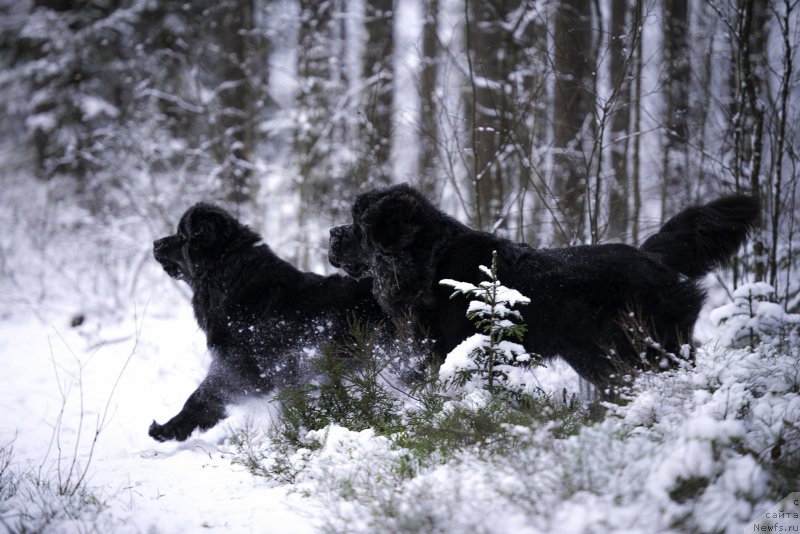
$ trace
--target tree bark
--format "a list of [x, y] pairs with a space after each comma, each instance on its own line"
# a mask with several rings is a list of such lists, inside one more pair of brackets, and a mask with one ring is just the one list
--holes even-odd
[[689, 129], [688, 124], [690, 69], [688, 40], [689, 24], [688, 0], [664, 0], [663, 8], [664, 14], [664, 75], [662, 82], [665, 92], [665, 108], [664, 125], [666, 129], [663, 150], [662, 170], [663, 174], [662, 191], [662, 221], [667, 219], [692, 201], [691, 188], [692, 181], [688, 174], [688, 143]]
[[465, 100], [469, 125], [472, 166], [470, 173], [474, 194], [474, 224], [486, 230], [504, 232], [507, 237], [523, 238], [524, 218], [518, 214], [516, 233], [510, 234], [511, 210], [513, 206], [524, 207], [524, 190], [531, 185], [533, 147], [535, 136], [541, 134], [541, 124], [545, 122], [543, 109], [544, 81], [542, 52], [546, 38], [541, 17], [530, 0], [509, 0], [501, 3], [488, 0], [471, 0], [464, 5], [467, 21], [466, 36], [469, 66], [469, 91]]
[[422, 39], [422, 53], [419, 83], [420, 104], [419, 127], [419, 145], [418, 178], [418, 187], [427, 195], [432, 196], [436, 193], [437, 161], [437, 156], [439, 145], [438, 116], [438, 108], [436, 98], [438, 52], [439, 54], [438, 32], [439, 0], [429, 0], [424, 2], [424, 17]]
[[[630, 245], [639, 246], [639, 224], [641, 209], [641, 123], [643, 60], [643, 40], [640, 35], [635, 49], [634, 78], [633, 117], [632, 121], [633, 147], [631, 185], [632, 193], [631, 234]], [[643, 20], [643, 0], [636, 0], [635, 5], [632, 25], [636, 28], [641, 28]]]
[[256, 192], [256, 184], [252, 177], [252, 164], [254, 148], [254, 132], [253, 128], [254, 98], [251, 82], [252, 65], [251, 38], [253, 27], [253, 0], [228, 0], [221, 8], [220, 42], [222, 49], [221, 84], [219, 90], [220, 107], [219, 132], [222, 142], [217, 144], [217, 159], [222, 164], [224, 181], [229, 185], [228, 199], [237, 204], [253, 199]]
[[591, 57], [592, 59], [591, 20], [590, 3], [579, 0], [561, 0], [555, 14], [555, 59], [554, 63], [556, 79], [553, 105], [554, 109], [553, 142], [555, 150], [554, 159], [554, 189], [558, 195], [564, 222], [562, 226], [568, 234], [559, 236], [560, 245], [582, 241], [585, 232], [584, 207], [588, 175], [584, 162], [582, 133], [584, 124], [593, 107]]
[[355, 170], [356, 185], [389, 183], [392, 174], [391, 165], [392, 116], [393, 106], [394, 73], [393, 69], [394, 37], [394, 0], [367, 0], [365, 7], [365, 27], [367, 38], [363, 58], [363, 74], [366, 88], [363, 94], [362, 114], [360, 125], [360, 142], [362, 146], [362, 155]]
[[635, 28], [628, 28], [628, 0], [612, 0], [609, 41], [609, 76], [613, 89], [617, 88], [617, 97], [610, 124], [611, 162], [611, 169], [613, 173], [613, 180], [609, 185], [609, 196], [608, 233], [612, 239], [626, 241], [629, 221], [629, 189], [627, 165], [630, 113], [630, 73], [628, 69], [631, 63], [629, 59], [631, 46], [634, 42], [631, 36], [635, 35]]
[[471, 55], [472, 77], [471, 127], [475, 194], [475, 217], [477, 226], [483, 229], [489, 229], [499, 213], [505, 190], [503, 171], [499, 161], [499, 151], [502, 133], [502, 116], [506, 107], [502, 87], [504, 66], [501, 51], [504, 51], [500, 29], [503, 13], [495, 12], [495, 6], [487, 0], [469, 0], [470, 15], [467, 29], [469, 33], [467, 53]]

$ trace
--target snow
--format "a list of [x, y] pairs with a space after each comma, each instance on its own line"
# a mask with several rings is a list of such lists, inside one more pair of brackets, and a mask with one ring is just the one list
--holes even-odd
[[[0, 472], [5, 458], [11, 462], [0, 479], [0, 525], [56, 532], [197, 532], [212, 529], [222, 532], [412, 532], [657, 532], [706, 531], [738, 532], [797, 486], [777, 475], [800, 456], [800, 348], [797, 318], [768, 300], [773, 292], [761, 285], [735, 292], [733, 304], [714, 299], [717, 309], [703, 313], [711, 317], [694, 367], [638, 376], [623, 402], [606, 404], [607, 416], [567, 437], [554, 437], [560, 422], [506, 428], [515, 445], [496, 455], [471, 446], [425, 462], [373, 429], [356, 432], [335, 424], [307, 434], [297, 450], [282, 450], [268, 431], [280, 415], [270, 397], [231, 407], [228, 419], [207, 432], [196, 432], [184, 443], [157, 443], [146, 434], [151, 421], [171, 418], [204, 376], [210, 360], [183, 285], [170, 281], [150, 256], [152, 236], [140, 235], [118, 221], [98, 234], [87, 213], [76, 208], [64, 209], [44, 228], [31, 213], [12, 207], [46, 200], [18, 188], [9, 190], [0, 219], [8, 230], [2, 237], [0, 345], [4, 384], [0, 391]], [[585, 404], [576, 373], [558, 359], [535, 369], [508, 368], [510, 380], [567, 401], [574, 395]], [[461, 343], [439, 370], [445, 379], [485, 340], [477, 334]], [[444, 410], [481, 410], [489, 400], [486, 390], [476, 389], [446, 401]], [[251, 436], [244, 446], [259, 458], [264, 471], [283, 469], [281, 476], [254, 475], [243, 460], [241, 435]], [[60, 236], [44, 245], [28, 239], [31, 227]], [[85, 471], [85, 484], [77, 495], [59, 494], [58, 485], [72, 488]], [[756, 343], [735, 334], [743, 327], [758, 333]], [[142, 259], [140, 265], [116, 261], [130, 256]], [[87, 248], [83, 241], [99, 235], [99, 243]], [[79, 313], [85, 317], [79, 327], [70, 326]]]
[[[796, 328], [795, 318], [759, 301], [750, 322], [763, 338], [756, 347], [727, 348], [725, 323], [716, 329], [717, 337], [698, 350], [696, 367], [639, 376], [625, 403], [608, 405], [607, 417], [569, 437], [555, 440], [549, 426], [508, 428], [519, 442], [515, 448], [492, 457], [470, 447], [441, 462], [407, 464], [409, 453], [372, 429], [355, 432], [335, 424], [306, 434], [304, 447], [286, 455], [289, 469], [285, 480], [253, 475], [243, 463], [235, 441], [245, 428], [253, 430], [252, 446], [267, 463], [282, 459], [267, 431], [279, 415], [268, 397], [233, 407], [224, 423], [183, 443], [157, 443], [147, 436], [148, 423], [173, 416], [204, 374], [210, 359], [182, 289], [148, 263], [145, 279], [132, 302], [112, 314], [90, 307], [83, 325], [70, 327], [75, 307], [58, 291], [43, 300], [22, 296], [22, 285], [4, 286], [6, 306], [0, 320], [0, 353], [6, 378], [0, 392], [0, 446], [12, 446], [10, 471], [17, 474], [18, 495], [0, 499], [0, 517], [6, 527], [22, 524], [47, 531], [188, 532], [212, 529], [228, 532], [402, 531], [567, 532], [739, 531], [760, 513], [774, 505], [790, 488], [770, 471], [770, 456], [781, 436], [781, 456], [800, 454], [798, 371], [799, 349], [785, 330]], [[560, 398], [561, 391], [578, 392], [577, 375], [560, 361], [543, 368], [528, 370], [525, 380]], [[72, 481], [86, 470], [87, 501], [23, 485], [24, 475], [56, 483], [68, 480], [73, 458]], [[484, 341], [477, 334], [460, 345], [440, 369], [442, 377]], [[488, 392], [474, 390], [455, 404], [477, 410], [486, 405]], [[743, 312], [726, 304], [711, 313], [715, 318]], [[772, 334], [758, 325], [778, 320], [783, 327]], [[770, 295], [766, 288], [756, 287], [758, 295]]]
[[447, 356], [444, 363], [439, 367], [439, 376], [441, 380], [445, 381], [453, 379], [458, 371], [462, 369], [472, 369], [478, 366], [471, 357], [471, 353], [483, 347], [485, 343], [485, 335], [476, 333], [463, 341], [452, 350]]
[[52, 113], [37, 113], [39, 114], [34, 114], [28, 117], [25, 122], [27, 128], [32, 131], [38, 130], [46, 132], [49, 132], [54, 130], [57, 124], [57, 117]]
[[[4, 362], [4, 376], [11, 377], [0, 391], [0, 408], [5, 415], [0, 425], [0, 444], [13, 443], [15, 467], [21, 470], [42, 468], [52, 479], [65, 474], [75, 455], [79, 471], [89, 462], [88, 486], [98, 490], [105, 508], [89, 523], [118, 532], [189, 532], [220, 527], [237, 532], [263, 532], [262, 525], [269, 525], [276, 531], [313, 532], [312, 504], [280, 487], [269, 487], [232, 462], [232, 453], [225, 443], [230, 431], [223, 425], [180, 444], [154, 442], [146, 433], [152, 417], [162, 420], [174, 415], [202, 377], [208, 362], [202, 340], [186, 303], [172, 316], [143, 315], [137, 324], [132, 316], [114, 328], [100, 329], [100, 337], [110, 341], [95, 348], [78, 330], [63, 326], [63, 320], [44, 326], [37, 317], [23, 313], [0, 322], [0, 353]], [[269, 422], [264, 402], [234, 409], [226, 425], [237, 426], [258, 415]], [[108, 414], [89, 463], [92, 436], [108, 407]], [[0, 507], [5, 524], [15, 525], [16, 517], [4, 505]], [[11, 500], [11, 510], [25, 505]], [[60, 424], [58, 417], [63, 405], [64, 411]]]
[[[63, 238], [40, 256], [22, 240], [1, 243], [6, 254], [2, 268], [13, 275], [0, 280], [4, 305], [0, 320], [0, 352], [5, 380], [0, 392], [0, 472], [5, 458], [10, 461], [0, 484], [0, 524], [9, 529], [24, 526], [49, 532], [95, 531], [108, 532], [300, 532], [335, 531], [629, 532], [740, 531], [794, 488], [775, 473], [800, 456], [800, 385], [797, 318], [767, 300], [774, 293], [762, 284], [736, 291], [734, 303], [723, 303], [709, 314], [718, 326], [709, 326], [694, 367], [638, 376], [624, 403], [607, 403], [607, 415], [597, 423], [583, 425], [576, 434], [556, 439], [557, 421], [539, 426], [508, 426], [515, 447], [494, 455], [470, 446], [438, 460], [419, 462], [412, 453], [371, 429], [356, 432], [335, 424], [306, 434], [298, 450], [282, 450], [268, 431], [280, 415], [270, 398], [255, 399], [231, 408], [229, 418], [206, 433], [197, 431], [184, 443], [157, 443], [146, 434], [151, 420], [164, 421], [176, 413], [204, 375], [210, 361], [184, 287], [169, 280], [147, 254], [127, 301], [114, 284], [95, 282], [66, 287], [73, 280], [106, 278], [116, 262], [92, 263], [93, 251], [79, 244], [88, 235], [86, 214], [75, 208], [58, 216]], [[561, 398], [581, 397], [577, 374], [559, 360], [535, 369], [508, 368], [510, 381]], [[439, 370], [445, 380], [486, 340], [477, 334], [458, 346]], [[477, 388], [445, 402], [445, 409], [481, 410], [489, 400], [487, 391]], [[251, 436], [245, 446], [259, 458], [265, 471], [284, 469], [281, 476], [260, 476], [250, 471], [242, 457], [241, 435]], [[27, 231], [29, 221], [13, 210], [2, 212], [10, 239]], [[58, 484], [71, 489], [85, 472], [85, 484], [77, 495], [59, 494]], [[756, 345], [742, 344], [741, 327], [759, 333]], [[86, 317], [78, 327], [70, 326], [78, 309]], [[111, 255], [138, 249], [121, 247], [105, 251]]]
[[782, 306], [769, 300], [774, 299], [775, 289], [770, 285], [764, 282], [743, 284], [732, 293], [733, 301], [718, 307], [710, 312], [709, 317], [712, 322], [722, 328], [718, 339], [725, 344], [753, 344], [753, 341], [762, 337], [773, 337], [782, 333], [788, 335], [797, 335], [797, 327], [800, 323], [800, 314], [791, 314], [786, 312]]
[[105, 115], [113, 118], [119, 116], [119, 110], [114, 106], [105, 100], [96, 96], [82, 95], [79, 105], [84, 115], [84, 120], [89, 120], [97, 117], [101, 115]]
[[[279, 415], [271, 398], [256, 399], [232, 408], [225, 422], [182, 443], [157, 443], [146, 435], [150, 421], [171, 418], [204, 376], [210, 360], [190, 308], [186, 286], [170, 282], [152, 259], [151, 242], [193, 201], [221, 195], [216, 171], [188, 160], [186, 168], [150, 173], [159, 163], [197, 148], [187, 141], [160, 133], [157, 122], [144, 124], [145, 137], [126, 158], [109, 154], [109, 159], [139, 169], [139, 159], [156, 161], [137, 170], [112, 165], [113, 192], [92, 179], [82, 185], [99, 196], [76, 195], [76, 181], [56, 175], [45, 183], [24, 174], [33, 157], [14, 141], [5, 150], [0, 176], [0, 359], [3, 363], [0, 408], [0, 529], [57, 532], [299, 532], [324, 531], [371, 532], [753, 532], [753, 521], [778, 508], [777, 501], [800, 487], [800, 362], [800, 315], [786, 312], [767, 283], [745, 284], [730, 294], [714, 291], [697, 327], [701, 340], [696, 367], [640, 376], [619, 404], [608, 404], [606, 417], [566, 437], [554, 437], [558, 423], [508, 427], [516, 446], [495, 455], [471, 446], [425, 463], [374, 430], [353, 431], [336, 424], [307, 434], [298, 450], [282, 451], [269, 433]], [[254, 163], [261, 185], [256, 204], [263, 212], [247, 214], [273, 249], [293, 261], [312, 251], [303, 267], [331, 271], [316, 239], [340, 221], [309, 221], [297, 232], [298, 197], [284, 158], [256, 153]], [[392, 160], [396, 177], [415, 177], [417, 157], [420, 3], [397, 5], [395, 135]], [[268, 8], [270, 40], [278, 46], [269, 54], [270, 97], [281, 111], [256, 118], [261, 137], [278, 140], [310, 117], [290, 113], [298, 90], [295, 4], [283, 2]], [[463, 4], [448, 1], [441, 6], [440, 42], [449, 57], [439, 67], [443, 153], [462, 155]], [[31, 11], [26, 3], [4, 2], [22, 25], [21, 36], [50, 50], [80, 48], [67, 18], [50, 10]], [[533, 369], [506, 368], [511, 383], [539, 389], [557, 398], [581, 397], [578, 375], [561, 360]], [[657, 10], [644, 13], [657, 30], [644, 33], [644, 106], [658, 111], [662, 75], [656, 55], [660, 48]], [[643, 176], [662, 176], [659, 113], [645, 113], [640, 130]], [[357, 2], [341, 21], [349, 35], [344, 68], [351, 73], [360, 71], [362, 5]], [[4, 81], [37, 75], [58, 78], [71, 68], [60, 55], [0, 73]], [[121, 110], [96, 94], [70, 93], [86, 121], [119, 118]], [[243, 464], [239, 441], [244, 433], [266, 468], [285, 463], [285, 478], [256, 476]], [[470, 364], [469, 354], [486, 342], [478, 333], [458, 346], [439, 370], [443, 380]], [[457, 167], [438, 201], [445, 210], [465, 218], [467, 209], [455, 184], [464, 174]], [[509, 327], [516, 316], [511, 308], [528, 300], [511, 288], [499, 288], [498, 326]], [[485, 390], [475, 389], [446, 402], [444, 410], [480, 410], [490, 401]], [[141, 0], [92, 29], [123, 28], [141, 10], [155, 9], [157, 1]], [[24, 100], [12, 94], [7, 108], [45, 108], [54, 97], [49, 84]], [[47, 111], [26, 116], [25, 127], [43, 132], [56, 132], [59, 112]], [[542, 144], [528, 163], [551, 178], [553, 148]], [[641, 222], [644, 230], [661, 208], [657, 194], [645, 194]], [[529, 22], [520, 7], [502, 25], [524, 34]], [[335, 167], [350, 168], [356, 156], [347, 146], [336, 146]], [[179, 36], [185, 31], [184, 19], [170, 14], [163, 27]], [[520, 358], [516, 343], [502, 342], [507, 358]], [[175, 98], [147, 84], [138, 89], [161, 98]], [[209, 103], [212, 89], [198, 84], [199, 101]], [[477, 286], [450, 281], [457, 293]], [[204, 112], [189, 101], [175, 100], [173, 104]], [[536, 237], [548, 242], [547, 220]], [[74, 150], [70, 129], [63, 129], [64, 141]], [[481, 302], [468, 311], [487, 312]], [[355, 110], [346, 102], [337, 113]], [[796, 479], [779, 479], [781, 469]], [[707, 153], [720, 152], [714, 140]], [[25, 85], [5, 84], [17, 92]]]

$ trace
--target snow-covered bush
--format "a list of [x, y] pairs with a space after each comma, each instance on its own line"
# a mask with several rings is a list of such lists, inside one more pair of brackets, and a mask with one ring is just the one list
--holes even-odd
[[[622, 404], [605, 403], [605, 417], [590, 424], [585, 408], [540, 391], [523, 402], [508, 402], [508, 396], [491, 393], [477, 363], [455, 366], [439, 375], [451, 384], [462, 371], [466, 388], [451, 388], [435, 378], [420, 388], [390, 391], [396, 396], [390, 411], [392, 426], [345, 428], [352, 423], [338, 414], [319, 429], [295, 425], [293, 444], [268, 433], [248, 441], [244, 458], [240, 447], [237, 463], [249, 464], [251, 471], [323, 503], [326, 531], [371, 532], [419, 532], [464, 530], [488, 532], [532, 531], [741, 532], [742, 528], [796, 488], [800, 473], [800, 345], [790, 333], [797, 325], [792, 315], [778, 315], [763, 299], [740, 300], [720, 329], [724, 339], [748, 341], [752, 327], [755, 346], [733, 349], [716, 342], [697, 349], [696, 365], [636, 374]], [[451, 283], [457, 289], [485, 291], [469, 305], [473, 320], [482, 319], [484, 347], [493, 347], [490, 333], [513, 327], [520, 317], [512, 309], [525, 298], [505, 291], [492, 269], [482, 269], [491, 279], [479, 286]], [[758, 285], [736, 296], [767, 294], [767, 288]], [[334, 392], [326, 403], [332, 407], [345, 398]], [[495, 375], [495, 389], [500, 389], [504, 379]], [[362, 355], [376, 357], [374, 346]], [[511, 365], [495, 359], [493, 365]]]
[[487, 532], [535, 531], [584, 532], [740, 532], [751, 520], [795, 489], [800, 472], [800, 375], [798, 347], [785, 351], [764, 343], [753, 349], [728, 349], [715, 344], [697, 349], [697, 366], [637, 375], [624, 405], [609, 405], [606, 418], [588, 426], [578, 419], [568, 432], [553, 431], [566, 412], [542, 410], [543, 405], [528, 413], [481, 388], [457, 398], [441, 398], [428, 408], [408, 412], [401, 432], [383, 437], [368, 429], [356, 432], [335, 425], [307, 433], [301, 447], [288, 452], [276, 465], [292, 474], [294, 488], [324, 503], [326, 530], [356, 532], [421, 532], [465, 530]]
[[439, 377], [444, 382], [451, 382], [470, 390], [483, 387], [493, 393], [500, 391], [520, 393], [525, 391], [527, 383], [523, 371], [529, 367], [542, 365], [540, 356], [529, 354], [521, 344], [526, 330], [521, 314], [512, 308], [517, 305], [527, 305], [531, 300], [519, 292], [503, 285], [497, 276], [497, 255], [495, 250], [492, 256], [491, 268], [481, 265], [480, 269], [489, 279], [476, 285], [449, 279], [440, 280], [440, 284], [454, 288], [453, 296], [461, 294], [474, 298], [468, 304], [467, 316], [475, 325], [478, 332], [465, 340], [453, 349], [447, 356], [439, 371]]
[[114, 527], [109, 524], [112, 520], [108, 515], [102, 516], [107, 507], [102, 493], [83, 484], [71, 489], [75, 491], [65, 491], [50, 472], [40, 469], [23, 469], [15, 462], [13, 445], [0, 446], [0, 526], [12, 533], [67, 531], [62, 525], [74, 525], [75, 531], [96, 532], [111, 531]]
[[306, 433], [324, 428], [332, 424], [337, 424], [355, 431], [371, 428], [382, 434], [390, 432], [399, 424], [399, 401], [386, 382], [391, 379], [390, 362], [384, 346], [379, 342], [381, 331], [354, 321], [350, 323], [350, 336], [348, 340], [323, 346], [318, 354], [311, 357], [308, 380], [301, 380], [298, 385], [285, 389], [276, 395], [281, 409], [281, 420], [276, 427], [278, 441], [284, 441], [289, 445], [304, 446]]
[[777, 341], [783, 343], [787, 342], [792, 346], [797, 346], [800, 334], [800, 315], [787, 313], [777, 301], [775, 288], [765, 282], [756, 282], [742, 285], [733, 292], [733, 302], [714, 309], [710, 315], [711, 320], [721, 327], [720, 343], [735, 347], [754, 346], [763, 341]]
[[535, 386], [531, 368], [541, 365], [539, 356], [527, 354], [520, 342], [525, 332], [522, 317], [513, 306], [529, 303], [528, 298], [502, 285], [497, 276], [497, 260], [494, 254], [491, 268], [480, 267], [489, 279], [477, 285], [444, 280], [457, 291], [473, 297], [466, 314], [481, 330], [450, 353], [441, 368], [418, 373], [411, 382], [396, 378], [404, 375], [402, 363], [418, 359], [427, 360], [424, 347], [395, 342], [383, 343], [360, 325], [354, 323], [349, 341], [325, 347], [313, 361], [316, 380], [279, 392], [280, 418], [269, 433], [261, 433], [257, 429], [245, 428], [235, 431], [236, 463], [246, 466], [253, 473], [281, 483], [294, 483], [304, 478], [310, 461], [316, 456], [326, 429], [344, 428], [351, 432], [371, 431], [398, 451], [396, 464], [392, 468], [400, 478], [413, 477], [422, 466], [446, 462], [466, 448], [473, 447], [486, 452], [505, 454], [519, 443], [517, 430], [539, 425], [548, 427], [548, 434], [563, 436], [574, 434], [586, 421], [586, 411], [574, 398], [567, 400], [566, 395], [548, 395]]

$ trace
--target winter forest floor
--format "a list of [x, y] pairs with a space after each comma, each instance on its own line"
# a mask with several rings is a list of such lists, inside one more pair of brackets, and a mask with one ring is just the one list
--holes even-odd
[[[183, 443], [156, 443], [146, 434], [150, 422], [172, 416], [204, 375], [209, 357], [182, 287], [167, 280], [149, 255], [149, 241], [140, 231], [127, 233], [121, 221], [114, 240], [86, 244], [81, 240], [97, 231], [61, 215], [47, 230], [56, 238], [39, 243], [32, 239], [34, 218], [13, 208], [15, 198], [5, 197], [0, 215], [3, 224], [0, 329], [0, 414], [0, 527], [11, 532], [546, 532], [754, 532], [754, 526], [783, 525], [785, 533], [800, 530], [800, 510], [793, 503], [773, 517], [767, 511], [800, 487], [800, 354], [797, 318], [751, 299], [737, 307], [722, 291], [715, 291], [699, 325], [703, 341], [693, 368], [639, 377], [628, 395], [591, 420], [581, 415], [584, 406], [562, 411], [557, 400], [581, 395], [578, 381], [571, 369], [557, 362], [535, 371], [540, 388], [553, 401], [544, 412], [529, 419], [505, 412], [479, 391], [447, 399], [425, 425], [447, 437], [401, 429], [352, 431], [336, 424], [298, 435], [294, 444], [274, 433], [281, 416], [275, 400], [255, 400], [233, 408], [224, 423]], [[140, 254], [128, 254], [122, 266], [111, 259], [126, 234]], [[420, 408], [404, 398], [397, 401], [411, 422]], [[709, 317], [710, 308], [726, 305], [710, 317], [729, 319], [719, 327]], [[117, 270], [137, 271], [132, 283]], [[467, 430], [475, 438], [453, 446]], [[477, 433], [485, 419], [492, 432]], [[71, 326], [79, 313], [83, 324]]]
[[[1, 392], [3, 447], [12, 462], [3, 476], [2, 522], [4, 527], [70, 531], [189, 532], [205, 528], [223, 528], [239, 532], [286, 531], [298, 532], [313, 531], [315, 503], [249, 474], [244, 468], [231, 464], [232, 451], [226, 440], [230, 432], [225, 424], [180, 444], [158, 444], [146, 434], [152, 418], [165, 419], [176, 411], [204, 374], [204, 340], [187, 308], [169, 317], [147, 311], [86, 338], [62, 320], [43, 324], [43, 318], [24, 314], [0, 322], [0, 356], [3, 360], [5, 384]], [[246, 417], [270, 418], [267, 403], [256, 403], [236, 410], [226, 425], [241, 425]], [[92, 451], [97, 428], [102, 428]], [[79, 480], [86, 473], [85, 486]]]

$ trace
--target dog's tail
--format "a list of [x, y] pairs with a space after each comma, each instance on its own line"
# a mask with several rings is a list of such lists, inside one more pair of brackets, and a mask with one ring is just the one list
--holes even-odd
[[649, 237], [640, 248], [645, 252], [655, 255], [663, 263], [692, 279], [700, 277], [728, 260], [746, 240], [755, 227], [760, 213], [760, 203], [757, 198], [743, 195], [731, 195], [719, 199], [705, 205], [687, 208], [666, 222], [659, 232]]

